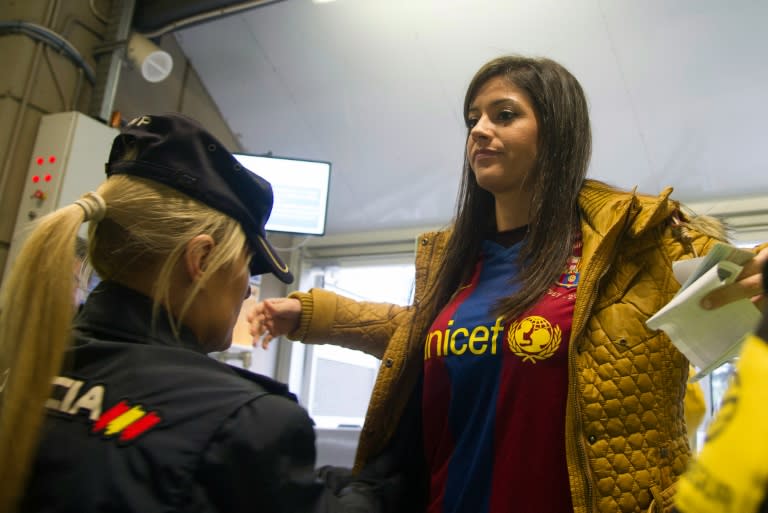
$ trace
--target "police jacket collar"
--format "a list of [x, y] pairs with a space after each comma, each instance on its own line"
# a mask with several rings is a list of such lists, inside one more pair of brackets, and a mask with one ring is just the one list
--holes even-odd
[[182, 326], [178, 336], [175, 335], [166, 310], [161, 307], [154, 319], [152, 314], [153, 306], [151, 298], [113, 281], [103, 281], [91, 293], [75, 319], [73, 326], [76, 334], [84, 335], [86, 339], [90, 337], [113, 340], [122, 342], [182, 347], [202, 353], [204, 352], [196, 337], [188, 328]]

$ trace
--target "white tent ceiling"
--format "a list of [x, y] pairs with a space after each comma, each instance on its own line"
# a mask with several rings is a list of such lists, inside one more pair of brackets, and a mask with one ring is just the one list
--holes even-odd
[[595, 144], [590, 175], [627, 188], [653, 193], [674, 184], [677, 198], [689, 201], [768, 193], [768, 173], [762, 151], [768, 144], [764, 126], [768, 118], [768, 2], [761, 0], [583, 0], [339, 0], [328, 3], [287, 0], [177, 32], [178, 40], [246, 151], [333, 162], [328, 224], [328, 234], [444, 225], [452, 216], [463, 154], [465, 132], [461, 112], [464, 89], [475, 70], [488, 59], [507, 53], [548, 56], [561, 62], [579, 78], [589, 97]]

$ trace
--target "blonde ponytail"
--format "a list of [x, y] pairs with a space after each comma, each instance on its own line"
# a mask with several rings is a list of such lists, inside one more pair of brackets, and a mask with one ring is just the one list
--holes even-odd
[[58, 210], [40, 219], [21, 250], [5, 282], [0, 299], [0, 376], [6, 375], [0, 398], [0, 484], [0, 512], [13, 511], [21, 495], [36, 452], [40, 429], [43, 419], [44, 404], [50, 393], [52, 378], [59, 373], [64, 353], [70, 344], [72, 320], [75, 308], [73, 293], [73, 269], [75, 262], [74, 248], [78, 230], [84, 220], [85, 209], [74, 204]]

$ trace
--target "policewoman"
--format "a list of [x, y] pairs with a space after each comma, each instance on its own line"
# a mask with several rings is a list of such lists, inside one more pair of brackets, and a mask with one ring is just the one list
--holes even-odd
[[[282, 383], [216, 362], [205, 353], [227, 349], [240, 306], [249, 291], [249, 276], [270, 272], [287, 284], [294, 278], [264, 235], [274, 196], [269, 183], [240, 165], [221, 143], [190, 118], [171, 114], [135, 118], [114, 141], [106, 168], [107, 180], [95, 191], [41, 219], [20, 254], [4, 291], [0, 321], [2, 396], [0, 458], [0, 511], [49, 512], [234, 512], [247, 511], [280, 512], [324, 511], [327, 506], [326, 488], [315, 476], [314, 430], [310, 418]], [[72, 271], [76, 233], [83, 222], [89, 222], [89, 259], [101, 280], [73, 322]]]

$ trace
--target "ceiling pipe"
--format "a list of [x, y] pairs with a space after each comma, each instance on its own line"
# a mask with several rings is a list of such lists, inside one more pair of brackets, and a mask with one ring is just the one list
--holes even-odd
[[11, 33], [21, 33], [31, 38], [44, 43], [56, 49], [84, 71], [86, 76], [91, 83], [95, 83], [95, 76], [93, 70], [83, 57], [73, 45], [59, 34], [44, 26], [34, 23], [21, 20], [13, 21], [0, 21], [0, 34]]

